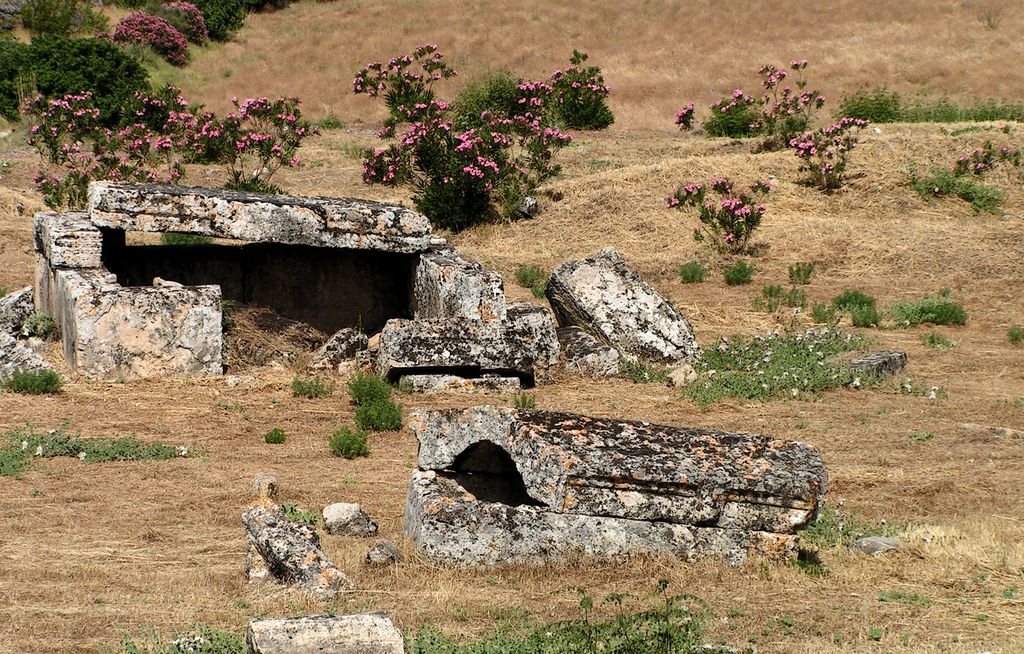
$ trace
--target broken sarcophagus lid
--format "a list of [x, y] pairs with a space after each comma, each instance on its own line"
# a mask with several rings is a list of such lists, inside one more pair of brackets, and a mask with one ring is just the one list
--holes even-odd
[[753, 553], [781, 559], [797, 554], [797, 531], [813, 519], [827, 488], [827, 475], [820, 453], [806, 444], [754, 435], [672, 427], [567, 414], [483, 406], [472, 408], [416, 411], [412, 427], [420, 443], [418, 469], [411, 478], [404, 529], [426, 556], [435, 562], [458, 565], [549, 562], [576, 556], [616, 557], [641, 554], [674, 556], [689, 561], [713, 556], [738, 565]]

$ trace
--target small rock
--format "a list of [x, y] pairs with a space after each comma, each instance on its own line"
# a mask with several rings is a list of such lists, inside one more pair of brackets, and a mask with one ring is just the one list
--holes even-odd
[[379, 613], [335, 616], [318, 616], [298, 618], [255, 619], [250, 622], [246, 639], [249, 650], [252, 654], [298, 654], [315, 652], [319, 654], [403, 654], [404, 647], [402, 634], [385, 614]]
[[901, 548], [903, 544], [901, 541], [891, 538], [879, 536], [863, 537], [855, 542], [850, 546], [851, 550], [874, 556], [878, 556], [893, 550], [897, 550]]
[[265, 472], [261, 472], [256, 474], [251, 486], [253, 494], [261, 498], [272, 498], [277, 496], [278, 490], [278, 481], [275, 473]]
[[532, 218], [539, 212], [539, 206], [537, 200], [530, 196], [525, 196], [517, 207], [517, 213], [524, 218]]
[[178, 288], [182, 288], [185, 286], [178, 282], [170, 280], [166, 280], [156, 276], [153, 280], [152, 286], [157, 287]]
[[251, 384], [254, 381], [252, 377], [235, 375], [229, 375], [225, 377], [225, 384], [230, 388], [234, 388], [243, 385]]
[[698, 380], [698, 374], [692, 365], [685, 363], [673, 369], [668, 375], [667, 380], [668, 387], [680, 387]]
[[381, 539], [369, 550], [366, 556], [366, 563], [372, 565], [383, 565], [401, 562], [402, 558], [401, 552], [395, 544], [385, 539]]
[[345, 535], [359, 537], [367, 537], [377, 533], [378, 525], [365, 513], [358, 503], [336, 503], [325, 507], [322, 512], [326, 531], [333, 535]]
[[358, 352], [366, 349], [368, 344], [368, 338], [366, 334], [351, 328], [343, 328], [337, 332], [322, 346], [313, 355], [310, 367], [316, 369], [331, 369], [336, 367], [344, 361], [354, 358]]

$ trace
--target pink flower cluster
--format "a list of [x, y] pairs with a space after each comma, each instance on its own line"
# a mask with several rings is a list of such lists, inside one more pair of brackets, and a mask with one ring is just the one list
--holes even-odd
[[867, 126], [869, 121], [848, 117], [844, 117], [834, 124], [789, 140], [789, 145], [801, 160], [801, 170], [807, 173], [813, 183], [823, 190], [834, 190], [842, 185], [844, 174], [848, 163], [849, 153], [856, 147], [857, 139], [852, 130], [858, 130]]
[[737, 88], [733, 92], [731, 96], [723, 99], [716, 103], [709, 105], [709, 107], [713, 112], [726, 113], [738, 107], [745, 107], [755, 104], [755, 100], [750, 96], [744, 93], [741, 89]]
[[[444, 56], [439, 50], [437, 44], [424, 44], [419, 46], [410, 54], [390, 59], [386, 64], [382, 62], [372, 62], [356, 73], [352, 83], [353, 93], [375, 97], [389, 88], [410, 87], [414, 90], [424, 91], [430, 83], [456, 76], [457, 72], [444, 61]], [[415, 62], [422, 72], [415, 72], [408, 70]]]
[[[758, 228], [767, 209], [763, 203], [757, 202], [758, 198], [769, 193], [772, 187], [766, 180], [755, 180], [744, 189], [737, 192], [735, 185], [729, 178], [714, 178], [707, 184], [691, 183], [681, 186], [666, 201], [666, 208], [695, 208], [701, 225], [693, 231], [695, 240], [702, 242], [708, 239], [717, 250], [738, 253], [744, 251], [753, 232]], [[718, 200], [713, 200], [707, 195], [710, 190], [720, 196]]]
[[164, 10], [174, 12], [180, 15], [188, 26], [188, 28], [184, 34], [188, 41], [197, 45], [204, 45], [209, 39], [208, 30], [205, 18], [202, 12], [195, 4], [182, 0], [175, 0], [177, 1], [166, 2], [161, 5]]
[[694, 103], [690, 102], [684, 107], [677, 111], [675, 119], [675, 123], [681, 130], [686, 131], [690, 130], [693, 126], [695, 107]]
[[112, 39], [116, 44], [135, 44], [149, 47], [171, 64], [178, 66], [184, 66], [187, 60], [188, 50], [188, 43], [184, 36], [165, 19], [143, 12], [133, 12], [119, 21], [115, 28]]
[[796, 135], [807, 129], [812, 122], [815, 112], [825, 104], [825, 97], [816, 91], [808, 91], [806, 87], [807, 83], [800, 74], [807, 66], [807, 60], [790, 61], [790, 69], [798, 73], [794, 87], [781, 83], [790, 76], [788, 71], [769, 64], [761, 67], [757, 71], [763, 78], [762, 82], [766, 92], [762, 99], [763, 106], [760, 117], [750, 125], [752, 129], [777, 135], [782, 141], [779, 145], [783, 145]]
[[950, 166], [950, 171], [959, 176], [970, 174], [979, 175], [995, 168], [999, 160], [1017, 167], [1021, 166], [1022, 158], [1021, 148], [1012, 149], [1005, 145], [996, 148], [991, 141], [986, 141], [982, 147], [974, 150], [970, 155], [961, 155], [953, 166]]

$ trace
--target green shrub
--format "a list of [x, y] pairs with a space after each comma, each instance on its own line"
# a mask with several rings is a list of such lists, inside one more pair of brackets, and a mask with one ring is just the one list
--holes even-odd
[[576, 129], [599, 130], [610, 126], [614, 121], [614, 116], [607, 104], [606, 99], [610, 91], [609, 87], [605, 85], [601, 69], [595, 66], [583, 67], [588, 58], [588, 54], [574, 49], [569, 66], [554, 72], [548, 80], [553, 92], [545, 109], [551, 112], [567, 127]]
[[160, 244], [166, 246], [186, 246], [207, 245], [213, 243], [213, 239], [209, 237], [200, 235], [176, 232], [162, 232], [160, 238]]
[[532, 410], [536, 408], [536, 397], [527, 393], [519, 393], [513, 397], [514, 408], [522, 410]]
[[1024, 327], [1014, 326], [1009, 329], [1007, 333], [1007, 337], [1010, 343], [1015, 344], [1015, 345], [1024, 342]]
[[782, 298], [786, 306], [795, 308], [797, 307], [803, 309], [806, 305], [806, 293], [801, 289], [793, 287]]
[[982, 122], [1003, 120], [1020, 122], [1024, 120], [1024, 103], [994, 99], [976, 100], [970, 105], [962, 105], [946, 97], [935, 99], [923, 96], [901, 97], [899, 93], [882, 87], [877, 87], [871, 90], [862, 89], [842, 99], [836, 118], [843, 117], [861, 118], [876, 123], [899, 122]]
[[64, 426], [60, 429], [38, 435], [30, 431], [15, 430], [5, 435], [5, 440], [11, 447], [0, 447], [0, 475], [16, 476], [30, 465], [32, 457], [75, 457], [87, 463], [96, 463], [116, 461], [164, 460], [189, 456], [188, 448], [157, 443], [144, 443], [132, 436], [116, 438], [85, 438], [69, 435]]
[[231, 33], [241, 28], [245, 18], [245, 0], [196, 0], [192, 3], [197, 6], [203, 14], [206, 21], [209, 36], [213, 41], [226, 41]]
[[926, 346], [933, 349], [948, 349], [956, 347], [957, 343], [936, 332], [932, 332], [922, 337], [922, 343]]
[[456, 115], [455, 124], [458, 129], [465, 130], [485, 127], [488, 121], [480, 118], [484, 112], [511, 117], [521, 115], [527, 110], [525, 105], [518, 102], [522, 95], [517, 86], [522, 83], [522, 79], [513, 75], [510, 71], [503, 69], [488, 73], [483, 77], [467, 84], [457, 97], [454, 103]]
[[27, 332], [29, 336], [46, 340], [56, 340], [59, 334], [56, 323], [53, 317], [49, 314], [45, 312], [38, 312], [27, 325]]
[[880, 316], [875, 306], [871, 305], [855, 306], [849, 310], [853, 325], [857, 327], [868, 327], [877, 326], [880, 322]]
[[25, 394], [55, 394], [60, 392], [62, 385], [61, 377], [56, 371], [48, 369], [29, 370], [17, 370], [9, 377], [2, 381], [2, 387], [6, 390], [13, 392]]
[[390, 399], [386, 399], [363, 404], [358, 407], [354, 418], [357, 425], [362, 429], [374, 431], [395, 431], [401, 428], [402, 422], [402, 412], [400, 407]]
[[316, 512], [303, 510], [294, 503], [283, 503], [281, 506], [281, 511], [288, 520], [295, 522], [306, 524], [312, 527], [316, 527], [319, 522], [319, 516]]
[[623, 359], [620, 363], [620, 374], [633, 383], [662, 383], [667, 380], [670, 370], [667, 366], [647, 362], [637, 359]]
[[759, 104], [749, 96], [741, 95], [737, 97], [725, 98], [711, 107], [711, 112], [708, 118], [702, 122], [702, 128], [708, 136], [719, 137], [743, 138], [759, 135], [760, 129], [751, 126], [760, 118], [760, 111]]
[[742, 261], [732, 266], [727, 268], [722, 272], [727, 285], [741, 285], [750, 283], [755, 270], [753, 266]]
[[927, 176], [922, 177], [918, 175], [915, 169], [911, 166], [910, 175], [911, 184], [918, 196], [929, 202], [937, 197], [952, 195], [970, 203], [975, 211], [997, 214], [1000, 210], [1000, 205], [1006, 198], [1005, 193], [997, 189], [978, 182], [973, 176], [957, 175], [954, 171], [944, 168], [933, 168]]
[[872, 307], [876, 307], [876, 299], [856, 289], [852, 290], [848, 289], [833, 298], [832, 304], [837, 310], [849, 312], [857, 308]]
[[31, 460], [32, 452], [17, 445], [13, 447], [0, 447], [0, 477], [8, 477], [17, 478], [26, 470], [31, 466]]
[[334, 393], [335, 385], [333, 381], [328, 382], [316, 376], [307, 378], [297, 376], [292, 380], [291, 387], [292, 393], [294, 397], [301, 397], [311, 399], [316, 399], [329, 396]]
[[282, 428], [273, 428], [264, 435], [264, 439], [267, 444], [282, 444], [286, 442], [287, 435]]
[[515, 278], [518, 285], [524, 288], [531, 288], [539, 284], [546, 282], [547, 274], [541, 267], [534, 265], [520, 265], [515, 272]]
[[681, 282], [689, 284], [703, 282], [706, 277], [708, 271], [699, 261], [691, 261], [680, 266], [678, 272]]
[[898, 92], [890, 91], [883, 87], [877, 87], [872, 90], [862, 88], [851, 95], [842, 97], [839, 109], [835, 116], [838, 119], [842, 117], [851, 117], [870, 121], [874, 123], [880, 123], [899, 122], [901, 116], [900, 109], [901, 99]]
[[45, 34], [69, 37], [73, 34], [93, 34], [106, 31], [109, 26], [109, 18], [95, 10], [87, 0], [29, 0], [21, 7], [21, 24], [34, 35]]
[[342, 427], [331, 435], [329, 442], [332, 454], [350, 459], [360, 456], [368, 456], [370, 452], [367, 440], [367, 434], [363, 429], [359, 429], [353, 432], [349, 427]]
[[392, 388], [383, 377], [378, 375], [358, 373], [348, 382], [348, 390], [352, 403], [358, 406], [390, 400]]
[[256, 12], [269, 12], [279, 10], [285, 8], [295, 0], [244, 0], [244, 6], [247, 12], [253, 13]]
[[814, 264], [809, 262], [798, 262], [788, 268], [788, 275], [791, 284], [798, 285], [805, 285], [809, 284], [814, 270]]
[[967, 320], [967, 313], [961, 305], [950, 298], [948, 290], [944, 290], [937, 295], [923, 297], [917, 300], [897, 302], [889, 308], [890, 314], [896, 323], [903, 326], [912, 326], [920, 324], [951, 325], [964, 325]]
[[816, 303], [812, 305], [811, 314], [812, 320], [816, 323], [822, 324], [833, 323], [838, 312], [835, 306], [828, 304], [820, 304]]
[[[317, 121], [316, 125], [322, 130], [341, 129], [345, 127], [345, 122], [332, 111], [327, 113], [324, 117]], [[357, 150], [356, 152], [356, 156], [361, 156], [361, 151]]]
[[762, 288], [761, 296], [757, 297], [752, 300], [752, 304], [755, 309], [766, 311], [772, 313], [776, 311], [783, 302], [784, 294], [782, 287], [777, 285], [769, 285]]

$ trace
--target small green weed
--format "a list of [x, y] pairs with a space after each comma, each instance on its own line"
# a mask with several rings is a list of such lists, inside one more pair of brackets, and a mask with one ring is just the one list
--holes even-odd
[[876, 299], [872, 296], [866, 294], [859, 290], [853, 289], [854, 290], [847, 289], [842, 293], [834, 297], [831, 304], [840, 311], [850, 312], [854, 309], [864, 307], [876, 307]]
[[301, 509], [294, 503], [282, 503], [281, 510], [285, 517], [292, 521], [306, 524], [313, 527], [317, 526], [319, 522], [319, 517], [317, 513], [312, 511], [305, 511]]
[[332, 395], [335, 389], [335, 383], [332, 381], [326, 381], [319, 377], [302, 377], [296, 376], [291, 383], [291, 389], [294, 397], [301, 397], [309, 399], [316, 399], [326, 397]]
[[1001, 597], [1008, 600], [1017, 599], [1019, 595], [1019, 589], [1015, 586], [1010, 586], [1003, 590], [1001, 594]]
[[1015, 345], [1024, 342], [1024, 327], [1018, 326], [1013, 326], [1007, 332], [1007, 337], [1010, 343]]
[[927, 607], [933, 605], [933, 600], [926, 596], [916, 593], [906, 593], [894, 591], [881, 591], [878, 596], [879, 602], [886, 602], [903, 603], [921, 607]]
[[788, 268], [788, 274], [790, 283], [796, 285], [809, 285], [814, 269], [813, 263], [807, 262], [799, 262]]
[[375, 431], [395, 431], [401, 428], [402, 422], [402, 412], [400, 407], [390, 399], [366, 403], [359, 406], [354, 417], [356, 423], [361, 429]]
[[50, 369], [40, 369], [36, 370], [16, 370], [10, 377], [0, 380], [0, 387], [8, 391], [24, 394], [55, 394], [60, 392], [62, 385], [62, 381], [59, 374], [55, 371]]
[[623, 359], [620, 363], [620, 374], [634, 383], [662, 383], [667, 380], [670, 369], [666, 366], [658, 364], [646, 362], [638, 359]]
[[518, 285], [524, 288], [530, 288], [534, 297], [541, 298], [545, 297], [545, 288], [549, 277], [548, 273], [538, 266], [532, 265], [528, 266], [522, 265], [515, 271], [515, 277]]
[[754, 267], [746, 262], [740, 261], [734, 265], [723, 270], [724, 279], [727, 285], [741, 285], [750, 283], [755, 271]]
[[880, 316], [875, 306], [863, 306], [850, 309], [850, 314], [853, 326], [858, 327], [870, 327], [877, 326], [880, 322]]
[[280, 428], [273, 428], [264, 435], [264, 439], [267, 444], [282, 444], [286, 442], [287, 435], [284, 430]]
[[235, 634], [200, 624], [195, 626], [188, 632], [176, 634], [170, 642], [162, 641], [153, 630], [137, 636], [125, 636], [113, 654], [245, 654], [248, 650], [243, 639]]
[[389, 400], [393, 389], [382, 376], [377, 375], [358, 373], [350, 380], [347, 387], [352, 403], [358, 406]]
[[195, 234], [172, 232], [165, 232], [161, 234], [160, 241], [161, 245], [166, 246], [193, 246], [208, 245], [213, 243], [213, 239], [209, 237]]
[[49, 313], [43, 312], [38, 312], [28, 324], [26, 330], [29, 336], [39, 338], [50, 341], [58, 339], [59, 331], [56, 323], [54, 319]]
[[704, 281], [708, 272], [704, 265], [697, 261], [691, 261], [682, 265], [678, 268], [678, 272], [681, 282], [688, 284], [699, 283]]
[[812, 320], [816, 323], [821, 324], [833, 324], [839, 311], [834, 306], [827, 304], [820, 304], [816, 303], [812, 305], [811, 313]]
[[929, 348], [939, 350], [956, 348], [958, 344], [939, 333], [935, 332], [932, 332], [922, 337], [922, 343]]
[[908, 435], [910, 439], [915, 442], [929, 442], [935, 438], [935, 433], [928, 431], [921, 431], [919, 432], [912, 432]]
[[967, 320], [967, 314], [962, 305], [952, 300], [948, 290], [943, 290], [938, 295], [930, 296], [925, 296], [917, 300], [911, 300], [898, 302], [890, 306], [889, 311], [894, 321], [900, 326], [912, 326], [922, 324], [949, 325], [964, 325]]
[[867, 632], [867, 636], [870, 640], [878, 642], [882, 640], [883, 636], [883, 629], [876, 627], [870, 627]]
[[526, 393], [519, 393], [513, 397], [513, 404], [516, 409], [525, 410], [532, 410], [536, 408], [536, 398], [534, 395]]
[[787, 292], [783, 298], [784, 303], [789, 307], [802, 308], [806, 307], [806, 293], [801, 289], [794, 287]]
[[847, 514], [841, 511], [825, 506], [819, 513], [816, 519], [799, 533], [803, 542], [818, 547], [833, 547], [848, 546], [862, 537], [875, 536], [894, 536], [906, 527], [902, 525], [881, 524], [877, 525], [862, 520], [855, 514]]
[[319, 128], [323, 130], [341, 129], [345, 127], [345, 122], [332, 111], [328, 113], [316, 123]]
[[354, 431], [347, 427], [342, 427], [332, 434], [329, 440], [330, 449], [335, 456], [339, 456], [350, 459], [360, 456], [368, 456], [370, 452], [367, 440], [367, 434], [362, 428]]

